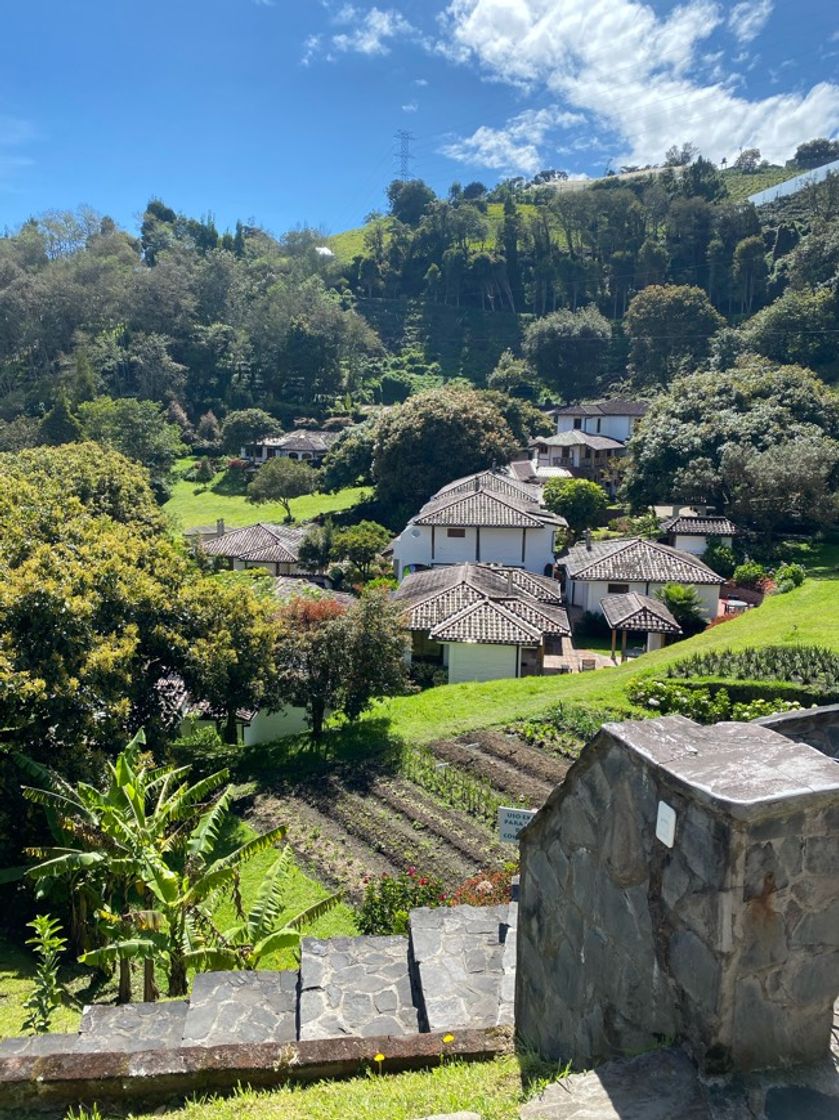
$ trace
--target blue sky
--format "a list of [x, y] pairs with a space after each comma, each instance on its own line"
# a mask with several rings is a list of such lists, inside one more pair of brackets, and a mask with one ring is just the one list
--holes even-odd
[[323, 226], [329, 233], [358, 224], [367, 211], [384, 205], [383, 188], [396, 172], [394, 132], [407, 128], [416, 135], [414, 172], [443, 192], [453, 180], [495, 182], [501, 177], [560, 166], [575, 175], [599, 175], [611, 164], [656, 162], [672, 142], [692, 141], [716, 161], [753, 145], [774, 161], [788, 157], [802, 139], [839, 133], [839, 7], [826, 0], [515, 0], [205, 0], [4, 0], [0, 44], [0, 227], [13, 228], [31, 214], [86, 203], [131, 228], [152, 194], [192, 215], [213, 211], [221, 228], [253, 218], [276, 233], [301, 223]]

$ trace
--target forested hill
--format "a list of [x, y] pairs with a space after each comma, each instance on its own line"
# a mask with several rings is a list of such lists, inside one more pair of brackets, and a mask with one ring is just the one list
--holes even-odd
[[102, 411], [101, 399], [137, 398], [159, 404], [185, 434], [203, 425], [204, 437], [231, 411], [260, 406], [284, 425], [340, 414], [357, 417], [365, 405], [388, 403], [457, 376], [529, 399], [568, 398], [630, 385], [650, 395], [676, 374], [714, 361], [723, 369], [744, 349], [810, 367], [829, 379], [836, 371], [839, 181], [834, 179], [759, 213], [743, 199], [751, 179], [756, 190], [833, 152], [834, 142], [816, 141], [801, 146], [786, 169], [767, 169], [754, 157], [733, 173], [686, 152], [687, 165], [631, 178], [604, 179], [583, 190], [558, 190], [555, 183], [509, 181], [489, 191], [480, 184], [454, 185], [443, 199], [418, 180], [390, 184], [387, 214], [374, 217], [353, 242], [304, 228], [277, 236], [250, 225], [220, 234], [211, 217], [185, 217], [158, 199], [147, 204], [140, 230], [128, 231], [90, 210], [45, 213], [0, 240], [0, 450], [73, 437], [80, 413], [86, 413], [85, 435], [113, 420]]

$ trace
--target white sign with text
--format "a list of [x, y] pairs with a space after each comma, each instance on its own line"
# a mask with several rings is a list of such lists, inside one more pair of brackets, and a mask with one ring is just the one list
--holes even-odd
[[498, 807], [498, 823], [499, 837], [502, 842], [516, 843], [522, 830], [532, 819], [536, 815], [536, 811], [520, 809], [509, 807]]

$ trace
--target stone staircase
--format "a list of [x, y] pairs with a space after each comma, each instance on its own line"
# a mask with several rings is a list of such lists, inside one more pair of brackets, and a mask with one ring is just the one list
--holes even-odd
[[299, 971], [211, 972], [196, 975], [189, 999], [150, 1004], [96, 1005], [84, 1008], [79, 1032], [0, 1040], [0, 1057], [80, 1052], [135, 1052], [186, 1047], [249, 1043], [286, 1043], [346, 1037], [377, 1037], [512, 1024], [517, 902], [485, 908], [465, 907], [412, 910], [408, 937], [303, 938]]

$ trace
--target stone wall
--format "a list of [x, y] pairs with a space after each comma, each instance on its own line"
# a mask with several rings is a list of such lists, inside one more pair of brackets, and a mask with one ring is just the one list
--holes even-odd
[[839, 759], [839, 705], [829, 705], [778, 714], [755, 720], [757, 724], [767, 727], [789, 739], [805, 743], [834, 759]]
[[[679, 716], [641, 722], [605, 725], [521, 837], [522, 864], [516, 992], [516, 1024], [519, 1035], [545, 1056], [586, 1067], [610, 1057], [638, 1053], [677, 1039], [687, 1042], [700, 1066], [710, 1072], [757, 1069], [812, 1060], [828, 1053], [833, 1003], [839, 991], [839, 770], [818, 752], [756, 725], [730, 724], [701, 727]], [[656, 836], [661, 802], [676, 813], [672, 846]]]

